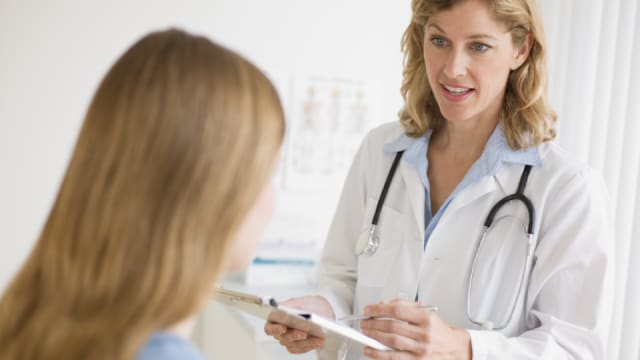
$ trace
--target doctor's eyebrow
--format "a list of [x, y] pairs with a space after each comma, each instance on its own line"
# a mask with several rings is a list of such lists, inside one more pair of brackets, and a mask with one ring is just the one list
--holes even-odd
[[[495, 36], [488, 34], [481, 33], [479, 34], [474, 34], [467, 37], [467, 39], [487, 39], [498, 40]], [[448, 34], [441, 27], [434, 23], [427, 24], [427, 28], [433, 27], [434, 28], [441, 33], [445, 35]]]

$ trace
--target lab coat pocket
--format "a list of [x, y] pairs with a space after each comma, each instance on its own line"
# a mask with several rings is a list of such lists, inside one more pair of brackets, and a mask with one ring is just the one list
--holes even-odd
[[[377, 250], [372, 254], [362, 254], [358, 255], [358, 284], [364, 286], [383, 286], [386, 282], [391, 272], [399, 247], [400, 242], [403, 241], [404, 231], [405, 215], [390, 207], [383, 205], [379, 216], [377, 229], [376, 229], [379, 242]], [[368, 198], [365, 213], [365, 221], [362, 226], [360, 234], [361, 238], [368, 239], [372, 220], [377, 202], [375, 199]]]
[[527, 247], [528, 241], [525, 217], [520, 213], [515, 213], [509, 210], [512, 215], [497, 217], [494, 221], [477, 253], [477, 261], [473, 270], [473, 279], [471, 283], [470, 306], [470, 315], [474, 320], [483, 321], [490, 321], [496, 326], [505, 325], [510, 319], [511, 311], [518, 303], [522, 304], [526, 278], [521, 276], [528, 271], [524, 267], [527, 260]]

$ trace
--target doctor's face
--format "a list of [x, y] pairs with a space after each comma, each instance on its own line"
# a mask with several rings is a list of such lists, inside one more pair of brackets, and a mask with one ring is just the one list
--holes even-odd
[[507, 81], [510, 71], [522, 65], [528, 53], [527, 41], [521, 46], [515, 46], [512, 42], [512, 37], [505, 24], [494, 19], [485, 2], [481, 0], [468, 0], [431, 16], [425, 26], [424, 49], [424, 58], [428, 80], [442, 114], [449, 122], [470, 126], [478, 122], [491, 122], [496, 121], [502, 106]]

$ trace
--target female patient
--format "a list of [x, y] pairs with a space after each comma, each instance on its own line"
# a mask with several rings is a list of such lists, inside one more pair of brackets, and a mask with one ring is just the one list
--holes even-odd
[[191, 320], [210, 298], [216, 282], [223, 273], [241, 268], [246, 264], [272, 210], [274, 198], [270, 178], [284, 134], [283, 111], [273, 86], [257, 68], [238, 55], [207, 40], [178, 30], [151, 33], [133, 45], [113, 66], [101, 83], [90, 105], [62, 185], [36, 246], [0, 301], [0, 359], [198, 359], [202, 357], [185, 338], [188, 334]]

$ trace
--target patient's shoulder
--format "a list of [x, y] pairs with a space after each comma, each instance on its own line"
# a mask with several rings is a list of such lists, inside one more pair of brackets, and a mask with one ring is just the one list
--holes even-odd
[[136, 360], [175, 360], [179, 359], [192, 360], [204, 360], [204, 357], [200, 351], [190, 342], [183, 338], [173, 334], [165, 332], [159, 332], [150, 337], [137, 355]]

